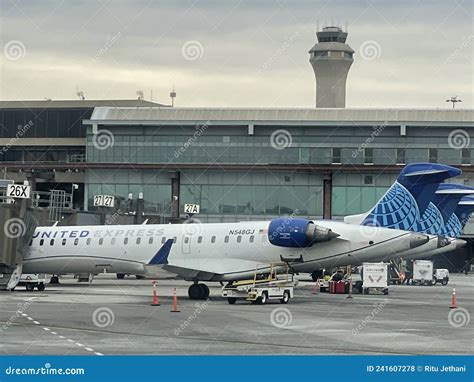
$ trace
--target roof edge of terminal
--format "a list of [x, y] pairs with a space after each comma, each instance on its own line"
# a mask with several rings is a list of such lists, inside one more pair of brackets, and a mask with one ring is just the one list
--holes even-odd
[[45, 108], [84, 108], [107, 107], [131, 107], [169, 107], [170, 105], [161, 104], [153, 101], [138, 99], [92, 99], [88, 100], [66, 99], [45, 99], [41, 100], [0, 100], [0, 109], [22, 109]]
[[355, 122], [370, 122], [377, 121], [377, 123], [392, 122], [422, 122], [431, 124], [441, 122], [460, 122], [474, 127], [474, 109], [449, 109], [433, 108], [429, 109], [403, 108], [257, 108], [175, 107], [96, 107], [89, 120], [84, 121], [88, 124], [118, 121], [141, 123], [147, 121], [228, 121], [243, 122], [274, 121], [283, 122], [287, 121], [320, 122], [330, 121], [335, 122], [339, 121], [344, 122], [350, 121]]

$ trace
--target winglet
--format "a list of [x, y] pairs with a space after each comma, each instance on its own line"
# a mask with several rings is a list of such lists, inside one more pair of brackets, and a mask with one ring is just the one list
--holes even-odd
[[148, 265], [161, 265], [168, 264], [168, 257], [170, 253], [171, 247], [173, 243], [173, 239], [168, 239], [149, 262]]

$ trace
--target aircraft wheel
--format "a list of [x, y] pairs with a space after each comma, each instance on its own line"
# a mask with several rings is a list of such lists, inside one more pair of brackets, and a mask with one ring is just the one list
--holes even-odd
[[228, 297], [230, 298], [227, 299], [229, 304], [235, 304], [237, 299], [235, 298]]
[[117, 273], [116, 275], [117, 279], [118, 279], [120, 280], [125, 278], [125, 274], [123, 273]]
[[200, 299], [202, 292], [202, 291], [199, 285], [197, 284], [193, 284], [189, 287], [188, 291], [188, 295], [191, 300], [196, 300]]
[[50, 279], [50, 284], [59, 284], [59, 276], [53, 275]]
[[33, 291], [35, 286], [34, 285], [34, 284], [29, 283], [27, 284], [26, 285], [26, 290], [29, 291]]
[[38, 291], [43, 291], [45, 290], [45, 286], [44, 283], [40, 283], [37, 287]]
[[209, 298], [210, 292], [210, 291], [207, 285], [205, 284], [198, 284], [199, 287], [201, 291], [201, 294], [199, 299], [206, 300]]

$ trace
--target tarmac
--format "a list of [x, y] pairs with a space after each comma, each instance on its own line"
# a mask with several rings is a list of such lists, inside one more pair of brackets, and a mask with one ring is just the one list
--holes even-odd
[[[419, 286], [394, 285], [389, 287], [389, 294], [354, 295], [350, 299], [345, 295], [314, 293], [314, 283], [304, 276], [295, 290], [295, 297], [286, 305], [274, 302], [259, 306], [242, 300], [231, 306], [220, 296], [221, 286], [210, 282], [211, 296], [208, 301], [192, 301], [187, 298], [188, 282], [166, 275], [157, 281], [157, 293], [160, 306], [152, 306], [152, 291], [151, 280], [137, 280], [131, 277], [118, 281], [114, 275], [98, 275], [91, 284], [79, 283], [70, 276], [62, 277], [60, 285], [47, 285], [45, 292], [27, 292], [21, 286], [12, 292], [0, 292], [0, 354], [66, 355], [153, 354], [444, 354], [470, 354], [472, 350], [472, 324], [470, 320], [474, 304], [474, 275], [452, 274], [449, 285]], [[174, 287], [177, 291], [179, 313], [171, 312]], [[450, 309], [453, 287], [457, 295], [457, 309]]]

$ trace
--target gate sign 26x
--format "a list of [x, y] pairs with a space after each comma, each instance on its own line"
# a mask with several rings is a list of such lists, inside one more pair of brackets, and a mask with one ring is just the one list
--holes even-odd
[[13, 184], [9, 184], [7, 187], [7, 195], [8, 197], [17, 198], [21, 198], [26, 199], [30, 198], [30, 195], [31, 187], [27, 185]]

